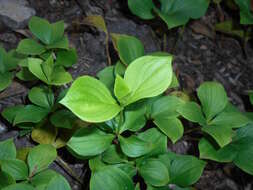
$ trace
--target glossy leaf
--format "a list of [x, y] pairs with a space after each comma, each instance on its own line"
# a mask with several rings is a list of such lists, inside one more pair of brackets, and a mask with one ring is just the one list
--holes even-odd
[[91, 177], [90, 184], [90, 189], [93, 190], [102, 190], [100, 189], [106, 190], [110, 190], [114, 189], [121, 190], [134, 190], [134, 185], [132, 180], [131, 179], [125, 172], [118, 168], [111, 166], [105, 166], [99, 170], [94, 172]]
[[220, 83], [214, 82], [206, 82], [202, 84], [201, 85], [197, 91], [198, 96], [202, 105], [203, 111], [205, 114], [207, 120], [208, 120], [212, 119], [215, 115], [219, 114], [227, 105], [228, 101], [227, 95], [224, 88]]
[[125, 73], [124, 79], [126, 83], [131, 91], [131, 94], [126, 101], [127, 105], [141, 99], [146, 98], [157, 96], [164, 92], [169, 86], [172, 80], [172, 69], [171, 64], [172, 58], [170, 57], [143, 56], [143, 57], [137, 59], [130, 64], [127, 69]]
[[209, 1], [207, 0], [160, 0], [161, 4], [161, 10], [155, 9], [156, 13], [165, 21], [169, 29], [172, 28], [182, 25], [186, 24], [190, 18], [195, 19], [197, 19], [203, 16], [204, 16], [209, 4]]
[[29, 168], [29, 176], [33, 176], [37, 173], [43, 170], [44, 170], [56, 159], [57, 155], [56, 149], [51, 145], [41, 144], [43, 145], [39, 145], [30, 150], [27, 160]]
[[152, 150], [153, 146], [153, 144], [140, 139], [136, 136], [132, 135], [132, 136], [127, 138], [120, 136], [119, 139], [121, 149], [123, 153], [130, 157], [137, 157], [142, 156], [148, 153]]
[[112, 141], [114, 137], [115, 136], [111, 134], [107, 134], [99, 130], [94, 127], [90, 128], [82, 128], [75, 133], [72, 137], [67, 144], [68, 147], [78, 155], [83, 156], [94, 156], [102, 153], [107, 149], [109, 148], [112, 143]]
[[206, 163], [204, 161], [200, 160], [195, 157], [186, 155], [177, 155], [171, 152], [168, 153], [160, 156], [159, 155], [159, 159], [167, 165], [169, 165], [170, 182], [171, 184], [175, 184], [182, 187], [186, 187], [196, 183], [202, 174], [203, 171]]
[[162, 118], [164, 117], [156, 117], [154, 121], [155, 125], [167, 136], [170, 138], [173, 143], [174, 143], [180, 139], [183, 135], [184, 131], [184, 128], [181, 122], [178, 118], [174, 117]]
[[33, 187], [33, 186], [27, 184], [19, 183], [17, 184], [13, 184], [2, 189], [3, 190], [35, 190]]
[[43, 118], [45, 118], [49, 112], [49, 110], [44, 108], [39, 107], [34, 105], [26, 105], [23, 109], [19, 110], [19, 111], [16, 116], [13, 123], [15, 125], [22, 123], [29, 122], [36, 123], [40, 122]]
[[9, 159], [15, 159], [16, 157], [16, 149], [15, 145], [13, 141], [13, 139], [7, 139], [7, 140], [0, 142], [0, 160]]
[[96, 79], [89, 76], [84, 76], [77, 79], [72, 85], [67, 94], [60, 102], [62, 104], [69, 108], [72, 112], [80, 118], [85, 121], [92, 122], [101, 122], [112, 119], [115, 116], [120, 112], [121, 108], [113, 98], [108, 90], [105, 85]]
[[121, 34], [112, 34], [111, 33], [115, 48], [118, 52], [120, 59], [125, 65], [129, 65], [131, 62], [140, 57], [144, 55], [144, 47], [141, 41], [133, 36], [125, 35]]
[[54, 102], [54, 95], [49, 89], [41, 87], [34, 87], [29, 91], [28, 96], [29, 100], [33, 103], [39, 106], [50, 109], [53, 106]]
[[154, 6], [154, 5], [152, 0], [128, 0], [128, 6], [132, 13], [138, 16], [143, 19], [150, 19], [154, 18], [154, 13], [153, 15], [152, 10]]
[[45, 47], [34, 40], [32, 39], [25, 39], [19, 42], [21, 43], [18, 44], [17, 51], [19, 53], [27, 55], [39, 55], [46, 51]]
[[206, 121], [201, 110], [201, 108], [197, 103], [193, 102], [186, 102], [185, 104], [181, 104], [178, 108], [177, 110], [183, 117], [192, 122], [196, 122], [203, 125], [207, 122]]
[[113, 144], [102, 154], [102, 160], [107, 163], [111, 164], [115, 164], [127, 162], [127, 158], [126, 157], [122, 152], [120, 149], [120, 147]]
[[171, 117], [175, 117], [179, 116], [178, 111], [177, 113], [177, 108], [184, 103], [181, 99], [175, 96], [163, 96], [157, 99], [152, 105], [151, 112], [151, 116], [152, 118], [159, 117], [163, 118], [164, 117], [166, 118]]
[[139, 138], [147, 142], [149, 142], [153, 144], [152, 146], [152, 150], [146, 155], [144, 156], [155, 156], [161, 154], [163, 154], [167, 152], [167, 137], [161, 132], [156, 128], [150, 128], [145, 131], [138, 134], [138, 138]]
[[14, 178], [9, 174], [3, 171], [0, 171], [0, 189], [4, 189], [3, 188], [16, 183]]
[[7, 72], [5, 73], [1, 73], [0, 78], [0, 91], [4, 90], [5, 89], [9, 86], [10, 86], [12, 81], [13, 75], [11, 72]]
[[10, 123], [13, 123], [16, 116], [19, 112], [20, 111], [24, 108], [24, 105], [18, 105], [16, 106], [8, 107], [4, 109], [2, 113], [1, 113], [4, 118]]
[[122, 126], [120, 128], [120, 133], [121, 133], [127, 130], [133, 131], [137, 131], [145, 126], [146, 122], [146, 116], [145, 118], [146, 108], [144, 104], [143, 106], [143, 103], [136, 102], [138, 103], [132, 104], [130, 105], [125, 108], [124, 113], [124, 122]]
[[7, 159], [5, 160], [1, 160], [1, 167], [2, 171], [3, 171], [9, 174], [16, 180], [25, 180], [28, 176], [28, 170], [27, 166], [25, 162], [17, 159]]
[[150, 158], [145, 160], [138, 166], [140, 174], [144, 179], [146, 183], [155, 186], [162, 186], [166, 185], [169, 181], [169, 173], [167, 167], [158, 159]]
[[54, 176], [49, 182], [46, 188], [46, 190], [71, 190], [71, 188], [69, 184], [66, 179], [62, 176], [58, 174], [59, 175]]
[[72, 48], [68, 50], [63, 50], [57, 51], [56, 56], [56, 63], [54, 64], [66, 67], [70, 67], [77, 62], [78, 57], [77, 54], [76, 50], [73, 48]]
[[75, 119], [76, 119], [75, 115], [73, 115], [73, 113], [68, 110], [64, 109], [60, 110], [59, 110], [55, 112], [54, 112], [50, 118], [50, 122], [56, 127], [60, 128], [64, 128], [71, 129], [73, 127]]
[[120, 75], [117, 75], [116, 78], [114, 88], [114, 93], [118, 100], [120, 102], [124, 103], [125, 101], [124, 99], [128, 98], [127, 97], [131, 92], [131, 91], [128, 86], [126, 82], [124, 80]]

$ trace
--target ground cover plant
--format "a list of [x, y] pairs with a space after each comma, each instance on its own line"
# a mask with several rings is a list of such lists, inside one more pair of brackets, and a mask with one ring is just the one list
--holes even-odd
[[[112, 64], [112, 59], [108, 57], [108, 66], [97, 73], [96, 77], [87, 75], [80, 76], [73, 81], [72, 75], [66, 70], [77, 62], [77, 54], [74, 48], [69, 47], [68, 39], [64, 34], [64, 25], [62, 21], [51, 23], [44, 19], [34, 16], [29, 23], [29, 29], [32, 34], [31, 38], [21, 40], [16, 50], [6, 51], [1, 47], [0, 52], [0, 90], [4, 90], [10, 85], [13, 78], [32, 84], [27, 96], [26, 103], [5, 108], [1, 114], [4, 119], [11, 125], [18, 128], [20, 136], [27, 135], [37, 144], [33, 147], [23, 147], [16, 149], [13, 138], [0, 142], [0, 189], [7, 190], [25, 189], [52, 190], [67, 190], [71, 188], [67, 180], [60, 174], [49, 167], [58, 158], [57, 153], [62, 150], [70, 156], [79, 160], [86, 160], [90, 171], [89, 186], [90, 190], [136, 190], [140, 189], [157, 190], [191, 190], [201, 177], [209, 161], [234, 164], [245, 173], [253, 176], [253, 126], [252, 113], [240, 111], [236, 106], [232, 104], [222, 84], [215, 81], [207, 81], [198, 86], [196, 97], [191, 97], [180, 90], [176, 72], [173, 69], [173, 55], [166, 52], [157, 52], [145, 54], [143, 45], [140, 40], [133, 36], [108, 32], [105, 22], [100, 16], [90, 16], [85, 19], [84, 23], [98, 28], [106, 33], [107, 55], [109, 51], [109, 37], [118, 56], [118, 60]], [[169, 1], [161, 1], [160, 10], [150, 1], [132, 1], [128, 1], [130, 10], [142, 18], [149, 19], [154, 18], [154, 12], [164, 20], [169, 28], [175, 27], [186, 24], [191, 18], [196, 19], [203, 16], [210, 1], [185, 2], [186, 7], [180, 7], [179, 1], [175, 1], [168, 6]], [[174, 144], [189, 135], [189, 131], [197, 131], [199, 135], [197, 139], [198, 149], [196, 155], [177, 154], [167, 148], [169, 143]], [[236, 1], [241, 11], [241, 24], [247, 24], [244, 17], [249, 16], [242, 1]], [[248, 98], [253, 105], [253, 96], [251, 91]], [[140, 6], [145, 6], [143, 10], [139, 10]]]

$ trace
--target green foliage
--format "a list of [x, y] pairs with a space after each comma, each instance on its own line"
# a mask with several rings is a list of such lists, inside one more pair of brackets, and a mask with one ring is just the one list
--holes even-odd
[[52, 170], [46, 168], [56, 159], [57, 153], [55, 148], [51, 145], [39, 145], [33, 148], [29, 149], [27, 159], [21, 160], [16, 156], [16, 149], [12, 139], [0, 142], [0, 164], [1, 168], [0, 173], [0, 185], [1, 189], [6, 190], [18, 190], [22, 189], [33, 190], [37, 189], [50, 190], [69, 190], [71, 189], [68, 183], [64, 177]]
[[242, 127], [249, 123], [249, 119], [241, 113], [235, 109], [234, 110], [232, 105], [228, 103], [228, 99], [225, 91], [221, 84], [214, 82], [204, 82], [198, 89], [197, 93], [201, 103], [201, 109], [195, 102], [191, 102], [181, 105], [177, 110], [183, 117], [193, 122], [199, 123], [202, 127], [202, 131], [208, 134], [218, 143], [220, 147], [223, 147], [231, 142], [233, 134], [233, 129], [236, 128]]
[[[244, 171], [253, 175], [252, 144], [253, 130], [252, 121], [246, 116], [229, 103], [227, 95], [223, 86], [216, 82], [205, 82], [197, 89], [197, 94], [200, 104], [189, 100], [189, 96], [180, 91], [171, 91], [180, 85], [172, 68], [172, 54], [157, 52], [144, 56], [144, 47], [138, 38], [126, 35], [111, 34], [114, 47], [118, 54], [119, 59], [116, 64], [105, 68], [97, 74], [97, 79], [90, 76], [81, 76], [74, 81], [69, 89], [61, 89], [57, 88], [72, 81], [72, 77], [65, 69], [77, 62], [77, 55], [75, 50], [68, 47], [68, 41], [64, 34], [64, 25], [62, 21], [51, 24], [47, 21], [34, 16], [29, 23], [29, 28], [35, 38], [22, 40], [19, 44], [17, 50], [19, 54], [11, 52], [7, 53], [0, 48], [0, 72], [1, 76], [9, 75], [14, 76], [13, 72], [18, 66], [20, 70], [16, 75], [19, 79], [27, 81], [39, 79], [39, 85], [32, 87], [28, 93], [28, 104], [5, 108], [2, 115], [8, 122], [21, 129], [20, 134], [27, 134], [31, 132], [31, 138], [40, 145], [30, 148], [23, 148], [17, 152], [12, 139], [0, 142], [0, 188], [6, 190], [24, 189], [55, 190], [71, 190], [70, 186], [63, 176], [48, 168], [57, 156], [57, 149], [66, 145], [69, 152], [78, 158], [89, 160], [89, 166], [91, 171], [90, 190], [129, 190], [140, 189], [140, 181], [145, 182], [148, 190], [170, 190], [169, 184], [173, 184], [176, 190], [190, 190], [192, 185], [199, 180], [207, 162], [190, 155], [178, 155], [168, 150], [168, 139], [175, 143], [184, 136], [184, 128], [188, 128], [189, 122], [194, 122], [193, 128], [200, 124], [203, 134], [199, 143], [200, 158], [213, 160], [219, 162], [232, 162]], [[151, 0], [137, 1], [128, 0], [128, 4], [132, 12], [144, 19], [152, 19], [156, 13], [166, 22], [169, 28], [186, 24], [190, 18], [196, 19], [204, 15], [210, 1], [204, 0], [191, 1], [167, 0], [160, 0], [161, 6], [159, 10]], [[101, 29], [108, 35], [105, 23], [100, 17], [92, 16], [84, 21]], [[7, 82], [3, 80], [4, 88], [11, 83], [7, 76]], [[182, 122], [182, 117], [188, 121]], [[251, 94], [249, 99], [253, 102]], [[190, 128], [188, 132], [195, 129]]]
[[251, 8], [251, 0], [234, 0], [237, 5], [239, 6], [240, 10], [240, 23], [243, 24], [253, 24], [253, 16]]
[[183, 25], [185, 25], [189, 20], [190, 19], [197, 19], [203, 16], [204, 16], [209, 4], [209, 0], [161, 0], [159, 1], [161, 5], [160, 9], [155, 6], [152, 0], [147, 0], [143, 1], [139, 0], [128, 0], [128, 6], [132, 13], [138, 16], [143, 19], [152, 19], [154, 18], [156, 13], [165, 23], [166, 23], [169, 29]]

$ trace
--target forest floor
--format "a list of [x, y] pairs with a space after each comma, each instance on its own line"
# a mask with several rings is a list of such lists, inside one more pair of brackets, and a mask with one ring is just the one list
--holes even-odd
[[[82, 24], [82, 20], [86, 15], [98, 14], [104, 17], [109, 32], [132, 35], [140, 39], [144, 45], [146, 53], [158, 51], [165, 51], [173, 54], [174, 58], [173, 66], [180, 80], [181, 88], [190, 94], [194, 94], [198, 85], [204, 81], [214, 80], [221, 82], [225, 87], [232, 102], [238, 106], [242, 110], [250, 110], [247, 96], [247, 91], [253, 89], [253, 49], [249, 43], [245, 45], [238, 39], [230, 36], [214, 32], [214, 25], [220, 21], [220, 15], [215, 6], [210, 6], [205, 16], [199, 20], [192, 21], [187, 24], [184, 29], [180, 28], [168, 31], [164, 23], [158, 20], [148, 21], [141, 20], [131, 14], [127, 7], [126, 0], [94, 0], [89, 2], [88, 0], [49, 0], [37, 1], [31, 0], [27, 3], [35, 10], [37, 15], [52, 21], [64, 20], [67, 26], [66, 33], [69, 38], [71, 46], [76, 48], [78, 53], [78, 63], [71, 68], [71, 72], [74, 78], [84, 74], [94, 75], [107, 65], [107, 58], [105, 46], [105, 34], [91, 27]], [[253, 178], [247, 175], [229, 164], [221, 164], [209, 163], [199, 181], [195, 186], [197, 190], [249, 190], [253, 189]], [[80, 184], [63, 168], [63, 164], [58, 160], [51, 166], [66, 176], [74, 190], [88, 189], [89, 174], [86, 161], [78, 160], [75, 159], [63, 149], [59, 151], [59, 156], [68, 163], [69, 167], [74, 171], [83, 182]], [[22, 84], [16, 80], [9, 88], [0, 94], [0, 112], [7, 106], [23, 103], [27, 94], [29, 84]], [[10, 29], [0, 26], [0, 43], [7, 49], [15, 48], [26, 32], [26, 29]], [[11, 137], [15, 138], [17, 147], [30, 146], [34, 144], [29, 137], [18, 137], [18, 130], [7, 125], [5, 121], [0, 116], [0, 141]], [[175, 152], [184, 154], [187, 153], [199, 155], [196, 149], [196, 143], [190, 139], [182, 139], [174, 145], [169, 146]], [[110, 41], [110, 55], [113, 63], [118, 60]], [[225, 9], [224, 14], [225, 18], [230, 18]]]

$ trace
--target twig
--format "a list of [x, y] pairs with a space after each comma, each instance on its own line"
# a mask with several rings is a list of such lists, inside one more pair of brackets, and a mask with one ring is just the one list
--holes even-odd
[[78, 182], [82, 185], [83, 185], [82, 181], [78, 176], [69, 166], [61, 157], [57, 156], [56, 162], [65, 170], [68, 174], [69, 175]]

